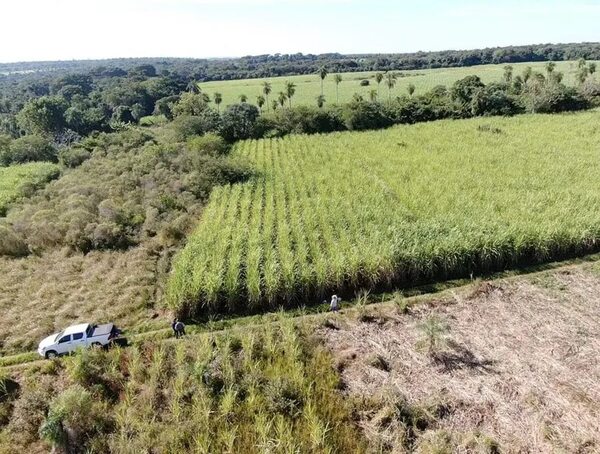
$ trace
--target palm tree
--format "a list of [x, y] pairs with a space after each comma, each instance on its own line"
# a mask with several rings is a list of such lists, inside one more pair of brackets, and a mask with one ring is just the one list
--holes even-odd
[[247, 95], [243, 94], [242, 94], [240, 95], [239, 96], [240, 102], [242, 103], [246, 103], [248, 98], [247, 99]]
[[262, 95], [258, 95], [256, 99], [257, 105], [259, 107], [261, 114], [262, 112], [262, 108], [265, 103], [265, 97]]
[[271, 93], [272, 89], [271, 85], [268, 81], [264, 81], [263, 84], [263, 94], [265, 95], [267, 105], [269, 102], [269, 94]]
[[278, 102], [277, 100], [273, 100], [271, 106], [272, 110], [275, 112], [277, 110]]
[[187, 91], [191, 93], [197, 94], [201, 92], [201, 90], [196, 81], [192, 80], [188, 83], [187, 87]]
[[285, 94], [287, 98], [289, 103], [289, 107], [291, 108], [291, 102], [292, 98], [295, 94], [296, 86], [294, 83], [287, 81], [285, 84]]
[[219, 112], [220, 107], [219, 107], [222, 101], [222, 94], [218, 92], [215, 92], [213, 96], [214, 96], [214, 103], [215, 103], [217, 107], [217, 111]]
[[316, 97], [317, 103], [318, 108], [322, 108], [325, 102], [325, 98], [324, 95], [320, 95]]
[[371, 102], [376, 102], [378, 94], [377, 91], [378, 90], [372, 89], [369, 92], [369, 98]]
[[407, 87], [407, 91], [409, 95], [410, 96], [412, 97], [414, 93], [416, 88], [414, 84], [410, 83]]
[[282, 92], [279, 92], [278, 97], [279, 105], [280, 103], [281, 107], [284, 107], [287, 97], [286, 93]]
[[336, 85], [336, 103], [339, 103], [339, 85], [342, 81], [342, 75], [340, 74], [335, 74], [334, 79], [334, 81]]
[[548, 75], [550, 75], [553, 73], [556, 66], [556, 63], [551, 61], [546, 64], [546, 70]]
[[378, 86], [377, 91], [379, 96], [379, 88], [382, 81], [384, 77], [384, 76], [382, 73], [378, 72], [377, 74], [376, 72], [375, 79], [376, 81]]
[[388, 88], [388, 103], [392, 104], [391, 103], [391, 89], [395, 86], [397, 77], [395, 73], [391, 72], [388, 72], [386, 76], [386, 85]]
[[328, 72], [325, 66], [321, 66], [318, 72], [319, 76], [321, 80], [321, 96], [323, 96], [323, 84], [324, 80], [328, 74]]

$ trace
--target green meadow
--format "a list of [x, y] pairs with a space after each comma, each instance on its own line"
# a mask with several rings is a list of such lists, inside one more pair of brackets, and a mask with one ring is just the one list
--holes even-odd
[[[268, 80], [272, 88], [268, 105], [263, 108], [271, 108], [272, 101], [277, 99], [278, 92], [284, 91], [285, 82], [291, 81], [296, 85], [296, 93], [292, 100], [292, 105], [316, 105], [316, 98], [321, 94], [321, 79], [316, 73], [310, 75], [292, 76], [262, 79], [251, 79], [207, 82], [199, 84], [202, 91], [213, 97], [215, 92], [222, 93], [222, 106], [239, 102], [240, 95], [247, 95], [249, 103], [255, 103], [257, 96], [263, 94], [263, 83]], [[438, 85], [450, 86], [456, 81], [470, 75], [478, 75], [485, 84], [502, 80], [505, 64], [499, 65], [484, 65], [471, 67], [448, 68], [424, 70], [398, 71], [400, 76], [391, 92], [392, 97], [406, 95], [408, 86], [414, 84], [416, 95], [422, 94]], [[333, 73], [329, 74], [323, 82], [323, 92], [327, 103], [334, 103], [339, 99], [339, 103], [348, 102], [356, 92], [369, 100], [371, 90], [379, 91], [379, 99], [386, 100], [389, 93], [384, 81], [378, 86], [375, 77], [376, 72], [358, 72], [354, 73], [341, 73], [342, 80], [336, 90]], [[556, 63], [556, 71], [564, 72], [564, 82], [568, 85], [574, 85], [576, 80], [577, 61], [562, 61]], [[515, 76], [521, 74], [527, 66], [531, 66], [534, 71], [545, 72], [545, 62], [512, 64]], [[361, 80], [369, 80], [369, 86], [360, 86]]]

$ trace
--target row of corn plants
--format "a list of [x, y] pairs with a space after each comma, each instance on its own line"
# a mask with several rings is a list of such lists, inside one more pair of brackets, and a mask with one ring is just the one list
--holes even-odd
[[463, 120], [395, 127], [385, 131], [353, 132], [244, 141], [238, 144], [233, 153], [252, 162], [257, 172], [249, 182], [216, 190], [199, 225], [175, 261], [168, 292], [169, 306], [183, 314], [256, 311], [280, 305], [317, 303], [329, 291], [352, 291], [365, 286], [385, 286], [461, 276], [596, 251], [600, 234], [600, 193], [595, 186], [600, 177], [600, 112], [589, 112], [580, 114]]

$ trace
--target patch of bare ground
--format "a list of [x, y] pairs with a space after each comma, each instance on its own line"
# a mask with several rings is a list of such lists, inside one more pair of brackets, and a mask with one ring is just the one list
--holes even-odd
[[146, 248], [138, 247], [124, 252], [106, 251], [95, 251], [86, 255], [70, 254], [60, 251], [50, 252], [39, 257], [33, 256], [21, 259], [0, 259], [0, 352], [9, 353], [34, 349], [41, 338], [70, 324], [85, 321], [112, 321], [125, 327], [132, 326], [150, 318], [156, 297], [159, 258]]
[[[359, 409], [357, 417], [374, 451], [547, 453], [554, 452], [583, 453], [600, 451], [600, 277], [582, 267], [544, 273], [537, 277], [527, 277], [481, 284], [434, 304], [415, 306], [406, 314], [389, 305], [368, 307], [371, 316], [340, 315], [333, 329], [324, 326], [318, 331], [334, 354], [341, 372], [345, 392], [356, 401]], [[374, 319], [385, 319], [385, 323], [370, 323]]]

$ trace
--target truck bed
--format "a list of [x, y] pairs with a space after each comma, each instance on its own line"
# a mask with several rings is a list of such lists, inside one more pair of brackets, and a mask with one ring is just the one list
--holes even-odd
[[105, 336], [106, 336], [110, 335], [114, 327], [114, 324], [101, 324], [103, 325], [99, 325], [95, 326], [93, 331], [90, 337]]

